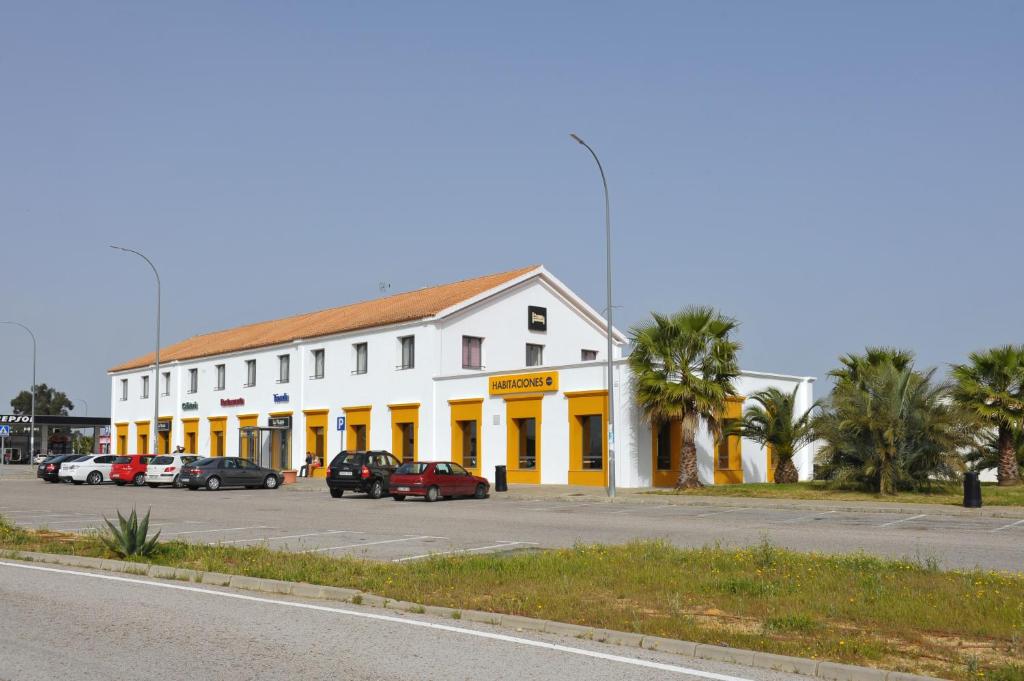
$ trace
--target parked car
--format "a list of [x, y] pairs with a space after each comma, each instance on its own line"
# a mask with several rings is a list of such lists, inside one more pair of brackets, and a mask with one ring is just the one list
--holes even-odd
[[341, 498], [346, 490], [367, 493], [372, 499], [378, 499], [389, 491], [389, 481], [391, 476], [402, 463], [388, 451], [342, 451], [331, 461], [327, 470], [326, 481], [332, 498]]
[[212, 491], [228, 486], [242, 486], [248, 488], [262, 487], [273, 490], [281, 485], [282, 477], [278, 471], [258, 465], [240, 457], [212, 457], [199, 459], [184, 467], [181, 474], [181, 482], [192, 490], [204, 487]]
[[174, 487], [182, 487], [180, 476], [183, 467], [196, 461], [200, 457], [192, 455], [172, 454], [170, 455], [161, 455], [154, 458], [149, 462], [145, 475], [145, 483], [153, 489], [163, 484], [168, 484]]
[[63, 454], [51, 456], [46, 459], [37, 466], [37, 477], [51, 483], [56, 483], [60, 482], [59, 474], [61, 465], [64, 461], [69, 459], [78, 458], [81, 454]]
[[451, 462], [411, 462], [401, 465], [390, 477], [390, 488], [393, 499], [400, 502], [408, 496], [423, 496], [428, 501], [437, 501], [441, 496], [447, 499], [457, 496], [471, 496], [479, 499], [486, 498], [489, 492], [490, 484], [487, 479], [470, 473], [457, 463]]
[[111, 468], [110, 477], [119, 487], [130, 483], [136, 486], [142, 486], [145, 482], [145, 477], [149, 461], [154, 457], [150, 455], [142, 455], [137, 454], [131, 455], [117, 456]]
[[69, 459], [61, 464], [59, 472], [59, 480], [72, 482], [76, 484], [82, 484], [87, 482], [91, 485], [101, 484], [105, 480], [110, 480], [110, 472], [115, 456], [111, 455], [85, 455], [77, 458]]

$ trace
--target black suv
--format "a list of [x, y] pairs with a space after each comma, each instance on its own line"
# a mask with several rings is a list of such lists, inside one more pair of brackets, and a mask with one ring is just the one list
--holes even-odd
[[378, 499], [389, 491], [388, 487], [391, 474], [396, 470], [401, 463], [388, 451], [342, 451], [330, 462], [326, 476], [327, 485], [333, 498], [341, 498], [346, 490], [367, 493], [371, 498]]

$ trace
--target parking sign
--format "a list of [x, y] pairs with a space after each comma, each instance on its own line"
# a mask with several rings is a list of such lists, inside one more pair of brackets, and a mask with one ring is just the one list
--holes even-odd
[[337, 416], [337, 431], [345, 431], [346, 418], [345, 416]]

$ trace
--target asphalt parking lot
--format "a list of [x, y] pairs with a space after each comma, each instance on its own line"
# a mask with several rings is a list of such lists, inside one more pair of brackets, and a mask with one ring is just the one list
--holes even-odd
[[885, 556], [935, 560], [943, 567], [1024, 571], [1024, 517], [955, 514], [940, 506], [917, 513], [779, 508], [717, 504], [687, 505], [619, 501], [510, 498], [497, 492], [485, 500], [464, 499], [438, 502], [375, 500], [354, 493], [335, 500], [315, 481], [276, 490], [193, 491], [165, 488], [54, 485], [31, 479], [10, 479], [0, 482], [0, 513], [22, 526], [84, 533], [102, 526], [102, 515], [113, 517], [115, 510], [152, 509], [152, 524], [164, 537], [209, 544], [264, 545], [284, 550], [355, 556], [387, 561], [410, 561], [437, 555], [468, 553], [503, 553], [592, 542], [620, 543], [639, 538], [659, 538], [681, 546], [744, 546], [768, 540], [779, 546], [830, 553], [859, 550]]

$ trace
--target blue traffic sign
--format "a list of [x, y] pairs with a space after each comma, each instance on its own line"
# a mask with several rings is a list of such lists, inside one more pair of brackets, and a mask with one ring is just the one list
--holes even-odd
[[0, 437], [5, 437], [5, 438], [10, 436], [10, 425], [2, 425], [0, 428]]
[[346, 417], [342, 416], [337, 416], [337, 431], [344, 431], [346, 423]]

